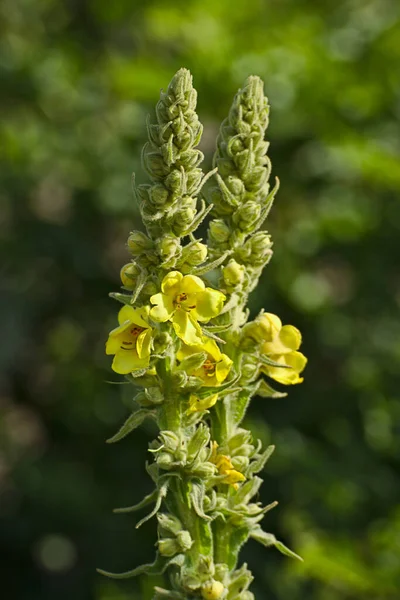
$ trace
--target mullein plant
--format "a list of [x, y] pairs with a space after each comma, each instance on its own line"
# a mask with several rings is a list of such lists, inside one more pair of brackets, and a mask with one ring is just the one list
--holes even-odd
[[[133, 185], [146, 232], [132, 231], [127, 244], [133, 259], [121, 269], [122, 292], [110, 294], [122, 304], [118, 314], [118, 325], [109, 335], [105, 352], [113, 357], [112, 368], [136, 388], [135, 409], [110, 442], [118, 442], [149, 418], [156, 422], [159, 436], [150, 443], [147, 471], [154, 483], [154, 490], [136, 505], [114, 511], [125, 514], [151, 506], [150, 512], [136, 524], [137, 528], [153, 516], [159, 522], [155, 561], [120, 574], [99, 571], [109, 577], [121, 579], [143, 574], [168, 573], [171, 589], [155, 588], [153, 599], [251, 600], [255, 597], [249, 589], [253, 577], [245, 564], [238, 567], [238, 555], [243, 544], [251, 537], [267, 547], [274, 546], [289, 557], [300, 558], [269, 533], [262, 530], [260, 523], [266, 513], [277, 505], [276, 501], [264, 506], [255, 499], [262, 481], [259, 476], [275, 447], [264, 448], [242, 424], [252, 396], [277, 397], [286, 395], [273, 389], [271, 380], [287, 385], [300, 383], [306, 359], [300, 351], [301, 333], [292, 325], [283, 325], [279, 317], [264, 310], [251, 322], [246, 303], [272, 253], [270, 236], [261, 228], [271, 208], [278, 184], [271, 188], [268, 182], [271, 169], [265, 136], [270, 108], [259, 77], [249, 77], [234, 99], [228, 118], [221, 125], [212, 171], [206, 174], [202, 170], [203, 153], [197, 149], [203, 129], [196, 113], [197, 94], [188, 70], [180, 69], [156, 106], [156, 123], [148, 123], [148, 141], [143, 150], [143, 163], [150, 183]], [[207, 244], [194, 234], [208, 215]], [[204, 183], [212, 176], [215, 184], [208, 189], [207, 202], [202, 195]]]

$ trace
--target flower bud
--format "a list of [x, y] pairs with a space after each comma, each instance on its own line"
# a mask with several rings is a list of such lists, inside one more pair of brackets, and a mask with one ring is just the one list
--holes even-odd
[[181, 531], [182, 531], [183, 527], [181, 522], [178, 518], [171, 514], [167, 513], [157, 513], [157, 518], [158, 522], [162, 535], [166, 535], [169, 533], [175, 536]]
[[172, 463], [174, 462], [174, 459], [172, 455], [167, 452], [159, 452], [156, 457], [156, 461], [158, 466], [163, 469], [168, 470], [172, 467]]
[[124, 287], [131, 290], [135, 289], [137, 281], [138, 276], [140, 272], [140, 268], [134, 263], [128, 263], [121, 268], [120, 275], [121, 281]]
[[192, 266], [199, 265], [204, 262], [207, 257], [208, 250], [206, 245], [199, 242], [194, 243], [188, 250], [187, 255], [185, 258], [185, 262]]
[[172, 338], [170, 334], [166, 332], [161, 332], [156, 334], [153, 341], [154, 345], [154, 350], [155, 354], [162, 354], [166, 349], [172, 342]]
[[261, 209], [260, 205], [256, 202], [252, 201], [247, 201], [237, 210], [233, 217], [234, 221], [242, 231], [249, 232], [255, 224], [260, 217]]
[[138, 256], [143, 253], [147, 250], [153, 248], [153, 242], [143, 233], [139, 231], [133, 231], [130, 235], [127, 241], [127, 244], [130, 251], [134, 256]]
[[245, 267], [236, 262], [234, 259], [230, 259], [227, 265], [222, 269], [223, 277], [225, 284], [229, 287], [235, 287], [243, 282], [245, 275]]
[[149, 296], [153, 295], [157, 293], [159, 288], [158, 287], [154, 282], [150, 281], [149, 281], [145, 283], [142, 289], [142, 293], [147, 295]]
[[151, 201], [156, 207], [161, 207], [168, 203], [168, 198], [169, 194], [168, 190], [163, 184], [159, 183], [152, 186], [150, 190], [150, 195]]
[[215, 475], [216, 471], [216, 466], [208, 462], [207, 462], [202, 463], [197, 465], [193, 465], [192, 470], [192, 474], [195, 476], [206, 479]]
[[191, 537], [189, 532], [185, 530], [181, 530], [183, 531], [178, 532], [176, 538], [181, 551], [186, 551], [190, 549], [193, 544], [193, 541]]
[[265, 232], [261, 231], [252, 236], [248, 242], [251, 248], [250, 257], [250, 261], [256, 265], [264, 264], [267, 258], [271, 256], [272, 252], [271, 248], [272, 244], [270, 236]]
[[181, 245], [178, 237], [170, 235], [165, 235], [157, 244], [158, 250], [163, 261], [167, 261], [179, 256], [181, 252]]
[[246, 191], [245, 185], [244, 184], [242, 180], [236, 177], [230, 176], [228, 176], [226, 181], [228, 189], [236, 196], [237, 196], [241, 197]]
[[164, 538], [157, 542], [159, 552], [163, 556], [171, 557], [178, 553], [180, 549], [178, 541], [174, 538]]
[[209, 227], [209, 232], [211, 240], [217, 243], [223, 243], [228, 241], [230, 234], [230, 230], [223, 220], [219, 219], [215, 219], [210, 222]]
[[173, 225], [173, 230], [176, 235], [184, 235], [187, 228], [191, 225], [196, 214], [196, 209], [189, 207], [178, 210], [174, 218]]
[[239, 471], [242, 472], [246, 471], [249, 465], [249, 458], [245, 456], [235, 456], [237, 457], [232, 457], [231, 461], [234, 468]]
[[203, 600], [219, 600], [222, 596], [225, 590], [224, 585], [218, 581], [213, 580], [204, 584], [203, 585], [201, 591]]

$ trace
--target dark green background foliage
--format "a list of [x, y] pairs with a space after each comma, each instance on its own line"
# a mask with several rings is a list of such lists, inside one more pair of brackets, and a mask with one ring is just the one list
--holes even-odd
[[104, 443], [130, 411], [130, 388], [106, 383], [116, 379], [102, 345], [109, 329], [114, 326], [118, 306], [106, 295], [119, 287], [118, 269], [129, 259], [124, 243], [130, 230], [140, 226], [129, 179], [133, 169], [141, 182], [140, 149], [145, 139], [145, 118], [178, 67], [191, 68], [199, 95], [198, 111], [205, 126], [202, 148], [210, 165], [218, 124], [226, 116], [233, 95], [249, 73], [262, 76], [273, 108], [269, 135], [274, 175], [281, 177], [281, 190], [267, 226], [275, 242], [275, 254], [251, 300], [254, 312], [263, 306], [304, 331], [304, 351], [309, 358], [304, 381], [283, 400], [254, 400], [247, 422], [259, 437], [278, 446], [268, 466], [261, 495], [264, 503], [277, 499], [281, 505], [267, 516], [264, 525], [306, 558], [302, 565], [250, 542], [242, 554], [256, 575], [253, 591], [260, 600], [386, 600], [398, 598], [400, 583], [400, 410], [397, 375], [400, 356], [400, 277], [398, 265], [400, 226], [400, 160], [399, 115], [400, 5], [394, 0], [315, 1], [207, 0], [144, 1], [120, 0], [4, 0], [0, 6], [1, 136], [1, 365], [4, 373], [0, 409], [0, 553], [1, 587], [7, 598], [21, 600], [149, 600], [154, 581], [143, 578], [118, 585], [95, 574], [95, 566], [123, 571], [153, 557], [154, 521], [135, 532], [135, 517], [111, 515], [111, 508], [136, 502], [152, 487], [144, 468], [148, 442], [155, 432], [145, 427], [114, 447]]

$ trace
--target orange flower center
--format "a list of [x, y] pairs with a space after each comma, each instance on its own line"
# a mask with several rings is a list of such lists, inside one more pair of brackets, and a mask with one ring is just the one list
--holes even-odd
[[182, 306], [182, 304], [186, 303], [188, 300], [188, 295], [185, 293], [181, 293], [176, 296], [174, 303], [176, 307], [184, 310], [188, 312], [192, 309], [194, 309], [195, 305], [190, 306], [186, 305]]
[[215, 373], [215, 363], [214, 363], [209, 359], [207, 359], [203, 365], [203, 371], [204, 371], [206, 375], [211, 376]]
[[131, 329], [126, 331], [125, 334], [125, 340], [124, 338], [120, 347], [124, 350], [130, 350], [136, 347], [136, 341], [138, 337], [144, 330], [144, 328], [135, 325]]

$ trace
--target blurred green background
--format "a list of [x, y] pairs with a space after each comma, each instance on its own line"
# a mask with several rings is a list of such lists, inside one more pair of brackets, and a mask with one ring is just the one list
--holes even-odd
[[106, 295], [119, 287], [119, 269], [129, 258], [124, 244], [130, 229], [141, 227], [129, 180], [133, 170], [141, 182], [140, 149], [145, 140], [145, 119], [177, 68], [191, 68], [199, 95], [198, 110], [205, 129], [202, 145], [209, 166], [219, 123], [226, 115], [234, 93], [250, 73], [262, 76], [272, 107], [269, 135], [273, 174], [281, 178], [281, 189], [267, 226], [275, 241], [275, 255], [251, 301], [254, 312], [263, 306], [301, 329], [309, 362], [303, 383], [282, 400], [254, 400], [247, 422], [264, 442], [274, 442], [278, 448], [267, 469], [261, 498], [265, 503], [277, 499], [281, 505], [265, 518], [265, 526], [306, 559], [302, 565], [250, 542], [241, 554], [257, 577], [252, 589], [259, 600], [393, 600], [400, 597], [400, 404], [398, 400], [400, 347], [399, 196], [400, 186], [400, 4], [395, 0], [270, 0], [176, 0], [169, 3], [158, 0], [3, 0], [0, 6], [1, 291], [0, 312], [2, 387], [0, 402], [0, 577], [4, 598], [15, 600], [149, 600], [154, 580], [143, 578], [122, 583], [110, 582], [95, 573], [95, 567], [125, 571], [154, 556], [155, 522], [134, 530], [135, 516], [112, 516], [111, 508], [136, 502], [152, 488], [144, 468], [147, 444], [156, 432], [145, 427], [114, 447], [104, 443], [128, 414], [131, 399], [127, 388], [106, 383], [116, 379], [102, 350], [107, 331], [114, 326], [118, 306]]

